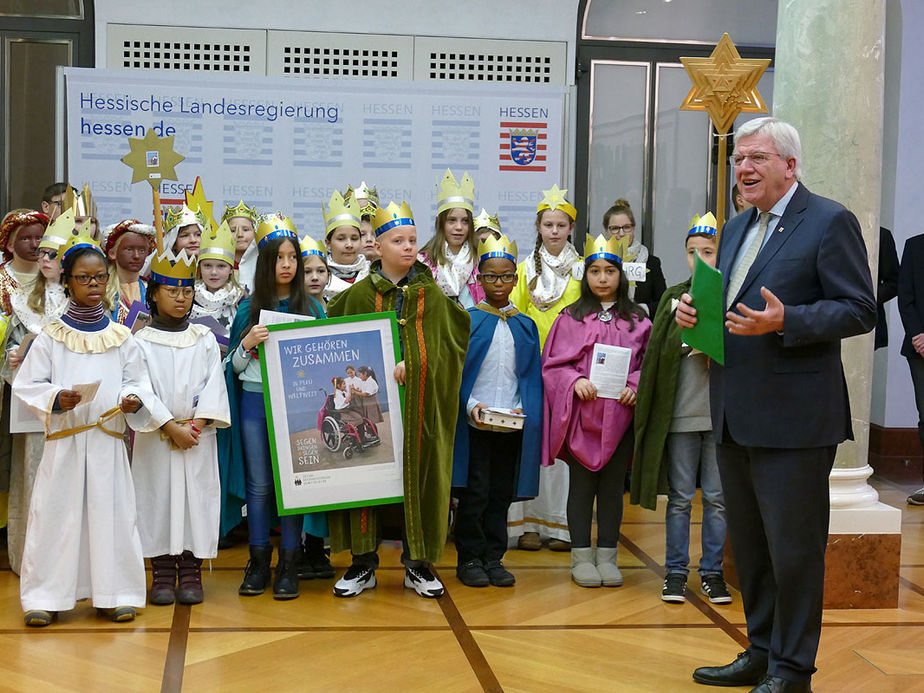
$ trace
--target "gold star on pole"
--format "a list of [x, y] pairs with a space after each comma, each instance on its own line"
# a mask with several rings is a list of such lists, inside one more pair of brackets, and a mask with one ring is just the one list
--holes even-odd
[[201, 178], [197, 176], [192, 194], [187, 190], [185, 193], [186, 206], [194, 211], [198, 210], [204, 218], [210, 222], [212, 231], [217, 229], [218, 225], [213, 215], [213, 201], [206, 201]]
[[159, 138], [152, 127], [147, 132], [143, 139], [128, 137], [130, 152], [120, 160], [132, 169], [133, 173], [132, 184], [144, 180], [148, 182], [155, 191], [159, 191], [160, 184], [163, 179], [177, 180], [175, 166], [186, 158], [173, 150], [174, 136]]
[[684, 57], [680, 59], [692, 81], [693, 86], [680, 108], [684, 110], [706, 110], [718, 133], [723, 134], [728, 132], [740, 112], [767, 113], [768, 109], [757, 88], [757, 83], [770, 63], [770, 59], [743, 59], [726, 32], [709, 58]]

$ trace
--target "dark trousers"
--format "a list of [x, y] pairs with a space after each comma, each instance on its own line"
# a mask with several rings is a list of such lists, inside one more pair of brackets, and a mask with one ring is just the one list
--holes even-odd
[[595, 499], [597, 516], [597, 546], [604, 548], [617, 548], [623, 511], [626, 469], [634, 448], [634, 432], [630, 425], [607, 464], [597, 471], [591, 471], [567, 454], [569, 467], [569, 489], [567, 505], [567, 515], [572, 548], [586, 548], [591, 546], [591, 534]]
[[916, 355], [911, 357], [906, 357], [908, 361], [911, 374], [912, 381], [916, 406], [918, 413], [918, 432], [923, 452], [924, 450], [924, 358]]
[[752, 656], [768, 662], [768, 673], [796, 682], [808, 682], [815, 670], [814, 663], [821, 630], [826, 546], [829, 520], [829, 477], [837, 446], [803, 449], [751, 448], [736, 444], [726, 429], [716, 451], [726, 504], [727, 526], [739, 578]]
[[508, 432], [496, 432], [469, 427], [469, 459], [467, 487], [454, 489], [454, 493], [458, 499], [454, 532], [459, 565], [478, 558], [485, 562], [501, 560], [507, 549], [507, 515], [515, 490], [515, 478], [522, 442], [522, 431]]

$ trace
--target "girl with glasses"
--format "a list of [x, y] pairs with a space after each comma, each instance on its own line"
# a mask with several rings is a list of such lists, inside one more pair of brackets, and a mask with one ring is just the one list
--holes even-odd
[[636, 234], [636, 219], [628, 201], [620, 197], [605, 213], [603, 219], [604, 234], [607, 238], [628, 239], [622, 242], [628, 247], [622, 261], [646, 264], [646, 278], [644, 282], [629, 281], [629, 298], [638, 304], [642, 305], [649, 316], [654, 315], [661, 296], [667, 287], [659, 259], [651, 253]]

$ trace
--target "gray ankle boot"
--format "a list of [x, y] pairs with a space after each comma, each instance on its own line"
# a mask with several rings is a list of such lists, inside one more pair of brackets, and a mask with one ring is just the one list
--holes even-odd
[[580, 586], [589, 588], [601, 586], [602, 582], [601, 576], [596, 567], [594, 561], [594, 550], [591, 546], [584, 548], [572, 548], [571, 553], [571, 562], [572, 566], [571, 573], [573, 581]]
[[617, 565], [616, 557], [617, 555], [617, 548], [596, 547], [596, 567], [601, 577], [602, 585], [609, 587], [617, 587], [623, 585], [623, 577]]

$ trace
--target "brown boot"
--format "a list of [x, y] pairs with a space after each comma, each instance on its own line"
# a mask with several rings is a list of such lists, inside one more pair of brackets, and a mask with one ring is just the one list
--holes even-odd
[[179, 576], [179, 583], [176, 595], [177, 600], [182, 604], [197, 604], [203, 602], [204, 594], [201, 577], [201, 569], [202, 559], [197, 558], [189, 551], [184, 551], [179, 558], [178, 566]]
[[149, 600], [152, 605], [169, 605], [174, 604], [177, 578], [177, 556], [169, 555], [159, 555], [151, 558], [152, 572], [152, 582]]

